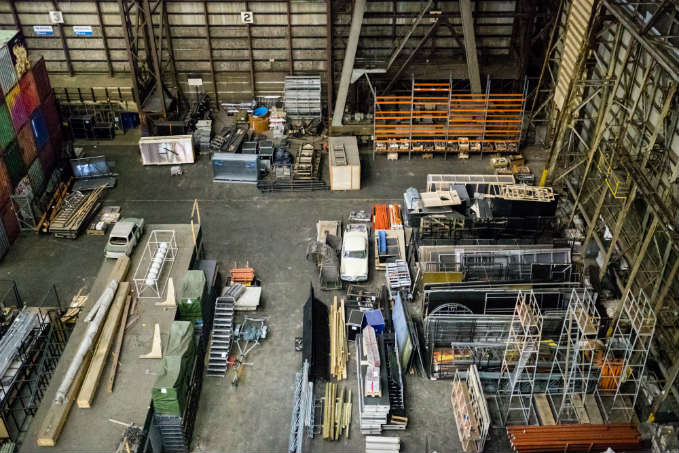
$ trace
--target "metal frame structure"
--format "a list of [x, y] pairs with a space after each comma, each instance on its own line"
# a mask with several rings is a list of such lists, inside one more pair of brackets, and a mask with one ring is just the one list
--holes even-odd
[[612, 335], [608, 342], [606, 353], [601, 365], [601, 373], [595, 394], [601, 407], [603, 415], [608, 423], [619, 418], [618, 413], [629, 422], [634, 415], [636, 402], [643, 379], [647, 358], [651, 347], [656, 325], [656, 316], [644, 292], [640, 290], [639, 295], [635, 298], [629, 290], [622, 302], [621, 310]]
[[533, 403], [533, 394], [538, 363], [540, 344], [542, 336], [543, 318], [534, 295], [530, 292], [520, 292], [517, 297], [516, 307], [511, 322], [508, 335], [497, 388], [497, 400], [504, 425], [521, 424], [532, 425], [535, 418]]
[[[676, 213], [679, 196], [675, 185], [679, 172], [676, 142], [679, 132], [678, 86], [679, 82], [679, 58], [674, 50], [679, 26], [679, 5], [661, 0], [643, 2], [602, 0], [593, 10], [589, 22], [583, 25], [585, 36], [580, 47], [573, 50], [575, 62], [565, 62], [564, 52], [567, 25], [576, 2], [566, 1], [560, 18], [555, 25], [553, 42], [543, 65], [543, 76], [539, 84], [540, 92], [533, 105], [540, 105], [540, 114], [545, 113], [546, 139], [550, 152], [547, 171], [541, 180], [563, 190], [572, 207], [565, 217], [564, 225], [569, 228], [577, 216], [583, 226], [585, 248], [594, 240], [603, 256], [599, 278], [609, 275], [622, 295], [643, 290], [657, 315], [670, 315], [676, 311], [679, 292], [679, 238]], [[652, 404], [653, 413], [669, 394], [679, 401], [679, 392], [674, 384], [679, 371], [679, 358], [659, 352], [679, 348], [672, 322], [659, 325], [651, 352], [657, 363], [663, 388]], [[562, 105], [554, 101], [558, 74], [571, 63], [571, 81], [561, 93]], [[628, 267], [620, 272], [617, 268], [623, 263]]]
[[558, 343], [556, 348], [548, 382], [546, 393], [551, 403], [557, 424], [568, 423], [583, 423], [577, 416], [585, 411], [585, 399], [587, 395], [592, 393], [596, 385], [596, 374], [593, 369], [593, 364], [595, 355], [600, 322], [600, 318], [595, 305], [596, 294], [587, 289], [580, 293], [574, 289], [571, 296]]
[[460, 372], [456, 372], [451, 388], [451, 402], [456, 421], [456, 425], [459, 438], [465, 452], [472, 452], [479, 453], [483, 452], [490, 425], [490, 416], [479, 373], [476, 365], [471, 365], [468, 370], [466, 378], [463, 382]]
[[[133, 279], [135, 286], [135, 292], [138, 298], [160, 298], [164, 294], [168, 279], [178, 252], [174, 230], [153, 230], [146, 244], [143, 254], [135, 271]], [[157, 250], [161, 247], [161, 244], [166, 244], [166, 253], [162, 256], [162, 260], [156, 278], [152, 279], [148, 276], [152, 268]]]

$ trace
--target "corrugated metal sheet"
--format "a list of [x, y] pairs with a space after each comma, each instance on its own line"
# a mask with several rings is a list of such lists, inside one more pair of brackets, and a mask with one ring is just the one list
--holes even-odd
[[0, 86], [4, 93], [8, 93], [17, 83], [17, 79], [15, 69], [11, 57], [9, 48], [3, 45], [0, 49]]
[[8, 200], [12, 192], [13, 188], [6, 165], [4, 159], [0, 159], [0, 204], [1, 204]]
[[27, 124], [22, 127], [17, 135], [17, 142], [21, 152], [23, 160], [26, 166], [30, 166], [37, 157], [37, 148], [34, 139], [32, 130], [30, 125]]
[[14, 211], [13, 202], [12, 204], [11, 200], [4, 204], [0, 209], [0, 220], [3, 224], [6, 235], [9, 242], [11, 244], [16, 240], [18, 236], [20, 231], [20, 227]]
[[57, 157], [53, 147], [49, 141], [41, 150], [38, 154], [38, 159], [42, 166], [44, 174], [47, 176], [51, 175], [51, 174], [55, 167], [57, 159]]
[[56, 131], [61, 129], [61, 123], [57, 108], [56, 100], [54, 96], [50, 94], [45, 100], [42, 105], [41, 109], [44, 115], [45, 120], [50, 136]]
[[44, 117], [40, 108], [36, 108], [31, 118], [31, 124], [36, 144], [39, 149], [49, 140], [49, 132], [46, 125]]
[[582, 49], [588, 34], [589, 24], [592, 12], [593, 0], [574, 0], [571, 6], [567, 22], [566, 36], [564, 42], [564, 48], [557, 78], [557, 84], [555, 90], [554, 99], [556, 104], [559, 109], [563, 109], [579, 58]]
[[1, 220], [0, 221], [0, 259], [4, 257], [9, 250], [10, 244], [9, 240], [6, 233], [4, 226]]
[[40, 100], [43, 101], [51, 94], [51, 86], [46, 67], [44, 58], [40, 57], [39, 59], [35, 61], [31, 69], [31, 72], [33, 75], [36, 90], [38, 94]]
[[30, 71], [25, 73], [19, 82], [21, 92], [27, 115], [30, 116], [38, 105], [40, 105], [40, 100], [35, 86], [34, 77]]
[[4, 150], [14, 138], [15, 136], [11, 118], [8, 107], [4, 103], [0, 105], [0, 148]]
[[14, 141], [6, 148], [4, 158], [8, 172], [10, 181], [13, 187], [17, 185], [21, 179], [26, 175], [26, 167], [15, 141]]
[[30, 181], [31, 187], [35, 196], [38, 197], [42, 194], [46, 183], [45, 174], [40, 161], [36, 159], [33, 163], [28, 170], [28, 176]]
[[6, 103], [9, 108], [13, 126], [15, 131], [20, 129], [25, 124], [28, 119], [28, 116], [20, 89], [19, 85], [15, 85], [6, 96]]

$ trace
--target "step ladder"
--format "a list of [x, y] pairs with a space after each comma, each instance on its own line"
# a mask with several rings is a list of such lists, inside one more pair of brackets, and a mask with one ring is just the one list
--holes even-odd
[[224, 377], [227, 370], [231, 344], [231, 339], [233, 331], [233, 322], [235, 298], [229, 295], [216, 298], [215, 309], [212, 332], [210, 340], [209, 357], [207, 371], [207, 376], [215, 376]]

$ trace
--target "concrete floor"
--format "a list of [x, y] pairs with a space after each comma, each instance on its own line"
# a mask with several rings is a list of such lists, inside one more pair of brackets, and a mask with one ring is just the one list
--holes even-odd
[[[222, 262], [222, 272], [234, 265], [251, 264], [263, 283], [263, 313], [270, 318], [270, 336], [248, 358], [254, 365], [245, 369], [241, 385], [232, 387], [229, 379], [205, 378], [194, 436], [194, 451], [244, 452], [284, 451], [287, 447], [295, 372], [301, 367], [301, 354], [294, 351], [294, 338], [302, 335], [302, 307], [308, 295], [309, 284], [315, 278], [314, 267], [304, 259], [307, 241], [315, 236], [315, 222], [320, 219], [342, 219], [350, 210], [369, 209], [374, 203], [399, 201], [408, 186], [424, 189], [427, 173], [492, 173], [487, 159], [473, 158], [464, 162], [456, 158], [424, 160], [418, 157], [389, 162], [382, 155], [373, 160], [371, 153], [362, 155], [362, 191], [340, 193], [332, 192], [261, 194], [253, 185], [232, 185], [212, 183], [209, 162], [203, 155], [196, 164], [183, 167], [184, 175], [171, 177], [169, 167], [144, 167], [139, 164], [138, 149], [126, 136], [121, 144], [113, 143], [85, 149], [89, 156], [104, 154], [115, 163], [119, 178], [117, 187], [108, 193], [104, 204], [121, 206], [122, 215], [144, 217], [147, 223], [184, 223], [188, 221], [194, 199], [199, 202], [206, 257]], [[66, 305], [81, 286], [92, 284], [103, 255], [104, 237], [84, 235], [74, 241], [23, 233], [0, 264], [0, 277], [15, 279], [21, 293], [30, 304], [39, 304], [41, 296], [53, 282]], [[460, 451], [449, 402], [449, 384], [409, 375], [406, 380], [409, 423], [407, 431], [400, 433], [403, 452]], [[354, 409], [350, 439], [337, 442], [314, 440], [305, 449], [321, 452], [360, 451], [365, 447], [358, 429], [358, 410]], [[538, 176], [544, 164], [544, 151], [532, 149], [526, 156]], [[491, 436], [490, 450], [505, 451], [509, 448], [501, 429]], [[381, 284], [383, 274], [374, 275], [371, 269], [371, 282]], [[356, 379], [349, 379], [344, 385], [356, 392]], [[321, 299], [330, 303], [332, 294], [320, 293]], [[95, 432], [83, 432], [81, 436], [97, 436]]]

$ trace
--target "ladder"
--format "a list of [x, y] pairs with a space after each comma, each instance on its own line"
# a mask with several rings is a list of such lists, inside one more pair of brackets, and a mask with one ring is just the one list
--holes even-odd
[[208, 365], [206, 374], [209, 376], [215, 376], [224, 377], [227, 370], [231, 344], [231, 339], [233, 328], [233, 322], [235, 298], [232, 296], [225, 296], [216, 298], [215, 307], [215, 311], [212, 332], [210, 341]]

